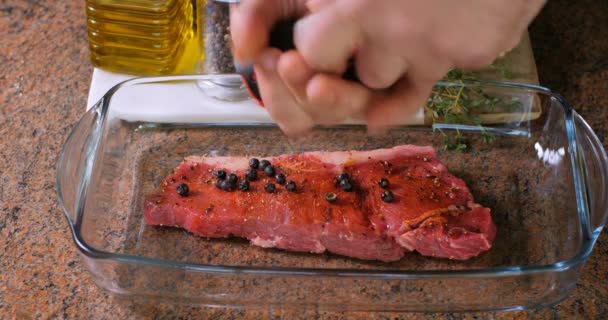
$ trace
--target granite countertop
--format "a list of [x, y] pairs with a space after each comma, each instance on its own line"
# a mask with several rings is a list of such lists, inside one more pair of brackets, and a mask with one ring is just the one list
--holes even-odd
[[[163, 318], [226, 318], [293, 319], [324, 318], [339, 319], [349, 317], [364, 319], [478, 319], [547, 318], [598, 319], [608, 316], [608, 232], [603, 232], [571, 296], [554, 307], [527, 311], [459, 314], [346, 313], [268, 310], [260, 311], [150, 304], [123, 301], [107, 294], [95, 285], [80, 260], [55, 193], [55, 170], [60, 150], [71, 129], [84, 111], [92, 70], [88, 53], [84, 1], [41, 1], [9, 0], [0, 2], [0, 137], [0, 231], [0, 319], [65, 318], [106, 319]], [[550, 1], [531, 27], [530, 32], [542, 84], [564, 95], [590, 124], [608, 149], [608, 45], [607, 2], [590, 0], [576, 1]]]

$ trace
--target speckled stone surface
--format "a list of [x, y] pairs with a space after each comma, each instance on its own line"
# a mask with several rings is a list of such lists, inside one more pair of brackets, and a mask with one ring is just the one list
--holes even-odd
[[[0, 0], [0, 263], [0, 319], [184, 319], [189, 318], [212, 319], [309, 319], [313, 318], [402, 319], [605, 319], [608, 315], [608, 232], [602, 234], [571, 297], [553, 307], [528, 311], [460, 314], [347, 313], [265, 310], [259, 311], [150, 304], [123, 301], [104, 292], [94, 284], [79, 258], [55, 193], [55, 168], [63, 142], [84, 110], [92, 68], [89, 62], [86, 33], [84, 1], [36, 1]], [[550, 2], [531, 27], [531, 36], [538, 65], [541, 83], [564, 95], [589, 122], [604, 144], [608, 148], [608, 26], [608, 3], [604, 1], [555, 1]]]

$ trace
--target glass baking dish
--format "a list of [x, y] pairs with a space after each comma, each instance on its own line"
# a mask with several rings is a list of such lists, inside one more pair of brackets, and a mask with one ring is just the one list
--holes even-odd
[[[160, 299], [166, 302], [253, 308], [316, 308], [320, 310], [397, 311], [458, 311], [522, 309], [552, 305], [564, 299], [574, 286], [608, 215], [607, 186], [607, 156], [600, 142], [591, 129], [563, 98], [542, 87], [508, 83], [478, 82], [437, 83], [437, 89], [455, 87], [465, 90], [483, 90], [495, 96], [521, 101], [510, 110], [510, 116], [479, 126], [436, 121], [432, 124], [403, 125], [380, 135], [367, 135], [364, 126], [356, 123], [317, 127], [307, 136], [296, 139], [285, 137], [267, 116], [264, 109], [245, 102], [236, 104], [208, 99], [196, 86], [202, 80], [234, 79], [237, 75], [197, 75], [132, 79], [114, 87], [79, 121], [66, 142], [58, 164], [57, 191], [76, 245], [86, 266], [99, 286], [117, 295]], [[428, 258], [412, 252], [394, 263], [365, 261], [329, 254], [307, 254], [260, 248], [238, 239], [203, 239], [178, 229], [147, 226], [143, 224], [143, 200], [183, 158], [190, 155], [267, 156], [316, 150], [365, 150], [395, 146], [402, 144], [432, 145], [451, 172], [466, 181], [478, 203], [491, 208], [498, 232], [493, 248], [478, 257], [465, 261]], [[468, 143], [465, 152], [445, 148], [445, 137], [457, 134]]]

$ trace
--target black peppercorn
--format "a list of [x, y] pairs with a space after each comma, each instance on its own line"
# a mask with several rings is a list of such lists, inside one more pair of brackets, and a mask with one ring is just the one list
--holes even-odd
[[181, 196], [187, 196], [189, 193], [189, 189], [188, 185], [184, 183], [180, 183], [176, 188], [177, 193]]
[[282, 185], [285, 184], [286, 180], [286, 176], [282, 173], [280, 173], [275, 176], [275, 178], [277, 183]]
[[270, 161], [266, 160], [261, 160], [259, 166], [259, 168], [263, 170], [267, 167], [271, 165]]
[[238, 179], [237, 175], [233, 173], [232, 173], [228, 175], [227, 180], [230, 184], [236, 184], [236, 183]]
[[257, 180], [258, 176], [257, 170], [256, 170], [252, 168], [246, 171], [246, 178], [251, 181], [253, 181]]
[[238, 190], [243, 191], [247, 191], [249, 188], [249, 181], [247, 180], [241, 180], [238, 185]]
[[225, 191], [232, 191], [234, 189], [235, 185], [231, 183], [227, 180], [223, 180], [221, 183], [220, 188]]
[[265, 185], [264, 189], [267, 193], [271, 193], [275, 192], [276, 188], [274, 184], [269, 182]]
[[289, 181], [285, 186], [285, 188], [288, 190], [286, 191], [295, 192], [296, 190], [296, 183], [293, 181]]
[[249, 160], [249, 164], [250, 168], [255, 169], [259, 168], [260, 162], [257, 158], [253, 158]]
[[340, 188], [344, 191], [349, 192], [353, 191], [354, 187], [352, 183], [349, 179], [343, 179], [345, 180], [340, 180], [340, 184], [339, 182]]
[[385, 202], [389, 203], [393, 201], [394, 199], [394, 194], [389, 190], [384, 190], [381, 195], [381, 199]]
[[389, 187], [390, 184], [388, 179], [386, 178], [381, 178], [378, 182], [378, 184], [380, 187], [385, 189]]
[[325, 200], [331, 203], [335, 202], [337, 199], [337, 194], [332, 192], [327, 192], [325, 195]]
[[221, 189], [222, 183], [225, 181], [222, 179], [216, 179], [214, 183], [214, 184], [217, 188]]
[[340, 182], [344, 180], [351, 180], [350, 174], [346, 173], [341, 173], [343, 174], [338, 175], [337, 179], [339, 183]]
[[275, 175], [275, 170], [273, 166], [271, 165], [268, 166], [264, 168], [264, 173], [268, 176], [270, 177]]
[[225, 179], [226, 175], [226, 172], [223, 170], [217, 170], [214, 172], [214, 176], [218, 179]]

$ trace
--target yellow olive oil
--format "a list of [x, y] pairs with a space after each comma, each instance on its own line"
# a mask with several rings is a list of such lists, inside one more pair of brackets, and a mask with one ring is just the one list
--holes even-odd
[[205, 6], [205, 0], [87, 0], [86, 4], [88, 32], [92, 64], [97, 67], [108, 70], [139, 75], [162, 75], [195, 73], [199, 62], [203, 59], [202, 28], [202, 19], [201, 15], [204, 11], [196, 6]]

